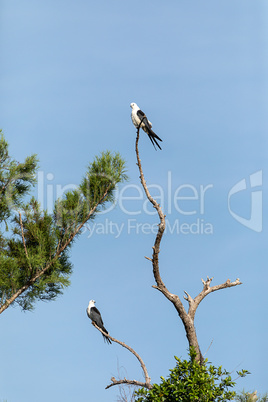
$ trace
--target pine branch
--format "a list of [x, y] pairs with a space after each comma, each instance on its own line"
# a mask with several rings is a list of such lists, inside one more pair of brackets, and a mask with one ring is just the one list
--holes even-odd
[[[125, 172], [125, 163], [119, 153], [103, 152], [90, 163], [84, 176], [77, 190], [68, 191], [61, 200], [56, 201], [53, 215], [41, 210], [37, 200], [33, 197], [25, 204], [22, 199], [29, 191], [31, 187], [36, 181], [37, 160], [35, 155], [25, 159], [25, 163], [19, 163], [8, 156], [8, 145], [0, 134], [0, 167], [7, 166], [7, 173], [0, 169], [0, 222], [11, 220], [13, 237], [1, 237], [0, 280], [0, 299], [4, 295], [0, 309], [0, 314], [14, 302], [18, 304], [25, 310], [31, 309], [35, 300], [53, 300], [58, 295], [62, 293], [62, 289], [70, 284], [69, 277], [72, 270], [72, 265], [67, 251], [70, 247], [75, 237], [81, 234], [81, 229], [88, 219], [93, 220], [96, 214], [102, 210], [108, 203], [113, 201], [116, 185], [127, 179]], [[1, 194], [1, 187], [11, 179], [7, 189], [2, 190], [5, 194]], [[13, 219], [14, 206], [17, 211], [17, 216]], [[24, 211], [25, 216], [19, 213], [20, 208]]]
[[80, 225], [71, 233], [69, 237], [61, 247], [57, 248], [56, 252], [54, 256], [46, 265], [43, 269], [38, 271], [27, 283], [15, 292], [9, 299], [5, 301], [4, 305], [0, 309], [0, 314], [8, 308], [17, 298], [34, 284], [44, 273], [48, 271], [61, 255], [74, 238], [78, 233], [83, 226], [95, 212], [98, 206], [105, 198], [110, 188], [110, 185], [106, 190], [102, 197], [99, 201], [90, 211], [86, 217]]
[[26, 245], [25, 241], [23, 225], [22, 220], [21, 214], [19, 211], [19, 219], [21, 230], [22, 239], [25, 252], [26, 257], [29, 265], [30, 270], [32, 273], [32, 269], [28, 254]]

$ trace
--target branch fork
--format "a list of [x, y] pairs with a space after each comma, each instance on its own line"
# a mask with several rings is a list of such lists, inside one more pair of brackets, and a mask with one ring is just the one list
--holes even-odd
[[[151, 258], [145, 256], [146, 259], [152, 262], [154, 279], [156, 284], [152, 286], [163, 294], [174, 306], [183, 323], [188, 341], [190, 346], [194, 347], [196, 351], [196, 360], [200, 363], [204, 361], [198, 342], [194, 322], [195, 313], [198, 306], [205, 296], [214, 291], [242, 284], [238, 278], [233, 282], [228, 279], [222, 284], [210, 287], [213, 278], [207, 277], [206, 280], [201, 279], [203, 284], [203, 290], [193, 299], [188, 292], [184, 291], [184, 298], [189, 304], [188, 312], [187, 313], [180, 299], [176, 294], [172, 294], [166, 287], [161, 277], [159, 267], [159, 261], [158, 256], [160, 252], [160, 244], [166, 227], [165, 216], [160, 205], [151, 195], [146, 184], [140, 160], [138, 146], [140, 126], [141, 126], [143, 119], [142, 119], [137, 129], [136, 148], [137, 165], [139, 169], [140, 176], [139, 177], [146, 195], [152, 205], [157, 211], [160, 222], [158, 225], [158, 230], [153, 247], [153, 254]], [[116, 342], [130, 351], [140, 362], [145, 378], [145, 382], [131, 380], [124, 378], [116, 381], [115, 377], [111, 377], [111, 383], [105, 388], [107, 389], [115, 385], [123, 384], [140, 386], [148, 389], [152, 389], [151, 381], [144, 363], [140, 356], [129, 346], [106, 333], [93, 322], [91, 323], [104, 335], [109, 337], [111, 341]]]
[[185, 329], [189, 345], [194, 347], [197, 353], [196, 360], [200, 362], [204, 361], [200, 350], [194, 325], [194, 319], [196, 310], [201, 301], [203, 300], [206, 295], [217, 290], [222, 289], [242, 284], [238, 278], [236, 281], [232, 282], [228, 279], [225, 283], [210, 287], [213, 278], [207, 277], [205, 282], [202, 278], [203, 289], [194, 299], [185, 291], [184, 299], [188, 301], [189, 307], [187, 313], [180, 299], [177, 295], [171, 293], [166, 287], [161, 277], [159, 267], [159, 261], [160, 245], [165, 229], [165, 215], [164, 215], [160, 205], [154, 200], [149, 191], [145, 180], [141, 164], [138, 147], [140, 125], [142, 124], [142, 120], [137, 130], [136, 145], [136, 151], [137, 163], [140, 175], [140, 180], [146, 195], [153, 207], [157, 210], [160, 222], [159, 221], [158, 229], [153, 248], [153, 254], [152, 259], [146, 258], [152, 262], [153, 269], [153, 273], [156, 284], [152, 286], [154, 288], [160, 291], [174, 306], [178, 313], [178, 314], [182, 321]]

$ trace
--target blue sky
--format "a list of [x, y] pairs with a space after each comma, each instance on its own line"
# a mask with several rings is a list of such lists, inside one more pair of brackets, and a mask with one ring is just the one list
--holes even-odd
[[[135, 102], [146, 112], [156, 133], [163, 139], [162, 151], [156, 153], [146, 135], [141, 134], [140, 153], [147, 184], [153, 185], [152, 194], [161, 200], [169, 225], [161, 246], [160, 271], [167, 288], [182, 298], [184, 289], [194, 297], [202, 290], [201, 278], [214, 277], [212, 285], [239, 278], [244, 285], [211, 294], [199, 305], [195, 323], [201, 349], [204, 353], [214, 340], [206, 356], [210, 361], [231, 371], [248, 369], [252, 374], [238, 381], [237, 388], [267, 392], [267, 215], [266, 210], [267, 134], [267, 2], [242, 0], [226, 1], [135, 1], [35, 1], [1, 0], [0, 45], [1, 49], [0, 106], [1, 126], [9, 143], [12, 156], [20, 161], [32, 153], [37, 153], [40, 161], [39, 184], [34, 193], [45, 208], [50, 208], [59, 193], [79, 183], [89, 162], [104, 149], [119, 152], [126, 161], [130, 181], [119, 188], [116, 204], [109, 213], [98, 216], [93, 227], [78, 239], [71, 250], [71, 259], [74, 267], [71, 286], [54, 302], [37, 304], [33, 312], [23, 313], [17, 308], [10, 308], [1, 315], [1, 338], [0, 399], [10, 402], [79, 401], [116, 401], [119, 389], [104, 390], [112, 375], [142, 380], [142, 371], [134, 357], [117, 345], [107, 346], [100, 335], [90, 324], [85, 312], [89, 299], [95, 299], [110, 334], [132, 346], [143, 358], [154, 383], [174, 365], [174, 355], [185, 358], [188, 347], [183, 327], [172, 305], [151, 287], [154, 283], [151, 266], [144, 256], [150, 256], [155, 234], [147, 228], [158, 221], [140, 189], [134, 149], [135, 131], [130, 118], [130, 103]], [[228, 208], [228, 195], [233, 186], [245, 179], [246, 189], [231, 196], [230, 207], [235, 219]], [[262, 185], [253, 178], [250, 189], [250, 176], [256, 173], [262, 178]], [[249, 228], [241, 224], [241, 217], [247, 220]], [[115, 230], [122, 226], [120, 236]]]

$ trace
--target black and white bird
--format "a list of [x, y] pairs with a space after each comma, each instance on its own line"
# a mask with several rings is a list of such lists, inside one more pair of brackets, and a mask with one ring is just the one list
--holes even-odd
[[[89, 318], [100, 328], [106, 333], [108, 334], [108, 332], [104, 327], [101, 315], [99, 311], [95, 306], [95, 300], [90, 300], [89, 304], [86, 311]], [[112, 343], [110, 339], [106, 336], [103, 334], [102, 334], [105, 341], [110, 344]]]
[[162, 139], [157, 136], [153, 131], [152, 128], [152, 124], [147, 118], [144, 112], [140, 109], [136, 103], [131, 103], [130, 106], [132, 109], [131, 115], [132, 121], [134, 125], [136, 128], [141, 127], [145, 133], [147, 133], [155, 149], [155, 144], [157, 145], [160, 150], [162, 149], [156, 140], [156, 139], [162, 142]]

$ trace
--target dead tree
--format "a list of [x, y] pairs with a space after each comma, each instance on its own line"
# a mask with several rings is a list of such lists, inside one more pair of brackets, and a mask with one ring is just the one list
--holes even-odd
[[[140, 125], [137, 129], [136, 146], [136, 151], [137, 163], [139, 170], [141, 183], [148, 199], [152, 205], [157, 211], [160, 222], [158, 226], [158, 230], [153, 247], [152, 246], [153, 251], [152, 258], [148, 257], [144, 257], [152, 263], [153, 273], [156, 285], [151, 286], [160, 291], [174, 306], [184, 326], [189, 346], [194, 348], [196, 352], [196, 360], [201, 363], [203, 362], [203, 357], [200, 349], [194, 324], [195, 313], [200, 303], [208, 294], [218, 290], [242, 284], [238, 278], [233, 283], [228, 279], [222, 284], [211, 286], [210, 285], [213, 278], [202, 279], [203, 289], [194, 299], [185, 291], [184, 299], [188, 301], [188, 311], [184, 308], [183, 304], [178, 295], [172, 293], [168, 290], [163, 281], [160, 274], [159, 263], [160, 244], [166, 227], [165, 216], [160, 206], [151, 195], [146, 184], [141, 164], [138, 148]], [[145, 382], [126, 379], [127, 378], [116, 380], [113, 376], [111, 379], [111, 383], [105, 388], [107, 389], [115, 385], [120, 385], [124, 384], [144, 387], [148, 389], [152, 388], [151, 382], [148, 372], [144, 363], [140, 356], [129, 346], [105, 333], [93, 322], [91, 323], [101, 332], [110, 338], [112, 341], [117, 343], [129, 350], [140, 362], [145, 378]]]
[[184, 326], [186, 332], [186, 336], [190, 347], [194, 347], [196, 351], [196, 357], [197, 361], [202, 362], [203, 358], [198, 342], [194, 321], [196, 311], [199, 304], [208, 294], [217, 290], [223, 289], [242, 284], [238, 278], [232, 283], [228, 278], [225, 283], [211, 287], [210, 285], [213, 278], [208, 278], [204, 281], [202, 278], [203, 286], [202, 290], [194, 299], [184, 290], [185, 295], [184, 297], [188, 302], [188, 311], [184, 308], [183, 304], [178, 295], [171, 293], [165, 285], [161, 277], [159, 267], [159, 257], [161, 241], [166, 227], [165, 216], [160, 205], [154, 200], [149, 191], [145, 180], [141, 164], [138, 148], [140, 125], [137, 130], [136, 145], [136, 151], [137, 163], [139, 170], [141, 183], [148, 199], [157, 212], [159, 217], [160, 222], [158, 226], [158, 231], [154, 242], [152, 258], [144, 257], [152, 262], [153, 273], [156, 284], [152, 286], [161, 292], [174, 306]]

